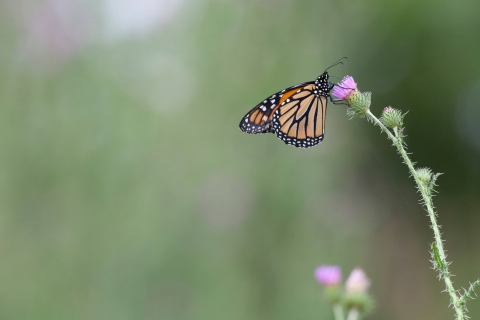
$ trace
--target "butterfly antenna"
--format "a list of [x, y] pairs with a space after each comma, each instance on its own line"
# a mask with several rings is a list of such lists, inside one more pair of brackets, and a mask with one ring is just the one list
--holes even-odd
[[343, 62], [341, 60], [345, 59], [349, 59], [347, 57], [343, 57], [341, 58], [335, 62], [326, 69], [325, 68], [325, 72], [331, 68], [339, 64], [342, 64], [343, 66]]

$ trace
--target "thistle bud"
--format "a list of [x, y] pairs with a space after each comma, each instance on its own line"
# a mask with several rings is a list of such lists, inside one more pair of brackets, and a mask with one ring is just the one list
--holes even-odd
[[358, 268], [355, 268], [351, 273], [346, 281], [345, 286], [346, 292], [365, 293], [366, 293], [371, 284], [365, 273], [362, 269]]
[[373, 302], [371, 298], [367, 292], [371, 284], [370, 280], [367, 277], [363, 270], [359, 268], [355, 268], [350, 275], [346, 281], [345, 286], [345, 294], [344, 298], [347, 309], [355, 309], [363, 313], [369, 311], [373, 306]]
[[356, 91], [352, 93], [347, 101], [350, 106], [346, 113], [351, 117], [357, 116], [362, 117], [366, 115], [369, 110], [371, 103], [371, 92], [364, 92]]
[[331, 304], [335, 304], [339, 302], [341, 297], [341, 290], [340, 286], [342, 278], [341, 271], [340, 267], [336, 266], [322, 265], [317, 268], [314, 273], [314, 276], [319, 283], [325, 288], [325, 294], [328, 300]]
[[380, 121], [387, 127], [392, 129], [399, 126], [401, 124], [402, 120], [402, 115], [401, 111], [393, 108], [389, 106], [384, 109], [382, 114], [380, 118]]
[[432, 176], [432, 171], [428, 168], [420, 168], [415, 170], [419, 179], [424, 185], [428, 185], [431, 180]]

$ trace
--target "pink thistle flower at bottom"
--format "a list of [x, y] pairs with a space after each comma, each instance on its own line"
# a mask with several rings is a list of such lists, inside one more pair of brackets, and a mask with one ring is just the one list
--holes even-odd
[[326, 286], [335, 286], [340, 284], [342, 278], [341, 271], [340, 267], [336, 266], [322, 265], [315, 269], [314, 275], [316, 279], [321, 285]]
[[365, 273], [362, 269], [357, 267], [351, 273], [346, 281], [345, 285], [345, 289], [347, 293], [366, 293], [371, 284], [370, 280], [367, 277]]
[[340, 99], [341, 100], [346, 100], [350, 97], [353, 92], [357, 91], [357, 85], [354, 80], [353, 77], [347, 75], [336, 85], [334, 85], [333, 91], [333, 95]]

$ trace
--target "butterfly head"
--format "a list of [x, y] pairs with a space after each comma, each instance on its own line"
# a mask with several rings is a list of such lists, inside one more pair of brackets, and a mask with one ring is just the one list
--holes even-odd
[[342, 64], [344, 64], [342, 60], [347, 59], [347, 57], [343, 57], [341, 58], [331, 65], [317, 78], [315, 82], [316, 90], [317, 95], [328, 96], [331, 90], [332, 90], [334, 86], [335, 85], [330, 82], [329, 81], [329, 75], [327, 71], [331, 68], [337, 65]]
[[318, 95], [327, 96], [334, 85], [333, 84], [329, 82], [329, 76], [327, 71], [326, 71], [320, 75], [315, 81], [316, 94], [318, 91]]

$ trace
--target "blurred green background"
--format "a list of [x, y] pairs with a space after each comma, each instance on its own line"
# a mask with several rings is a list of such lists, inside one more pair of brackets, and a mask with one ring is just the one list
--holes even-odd
[[[272, 135], [246, 135], [237, 128], [242, 116], [266, 96], [291, 85], [316, 78], [326, 67], [344, 55], [349, 57], [345, 65], [332, 68], [329, 73], [340, 78], [347, 74], [354, 76], [361, 90], [373, 92], [372, 110], [377, 116], [386, 105], [410, 111], [406, 119], [407, 142], [417, 164], [441, 173], [436, 200], [455, 283], [459, 289], [480, 276], [480, 18], [480, 2], [472, 0], [449, 1], [163, 0], [41, 1], [9, 0], [0, 2], [0, 279], [0, 319], [276, 319], [334, 319], [312, 274], [317, 264], [340, 264], [346, 277], [352, 268], [361, 266], [371, 279], [376, 308], [370, 319], [454, 319], [448, 298], [430, 265], [428, 249], [433, 238], [408, 172], [383, 134], [363, 119], [348, 120], [345, 106], [329, 106], [325, 142], [307, 151], [287, 146]], [[480, 318], [480, 300], [469, 302], [470, 317]]]

